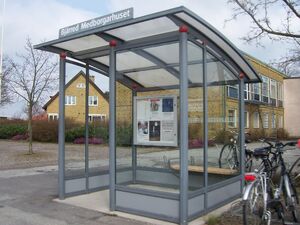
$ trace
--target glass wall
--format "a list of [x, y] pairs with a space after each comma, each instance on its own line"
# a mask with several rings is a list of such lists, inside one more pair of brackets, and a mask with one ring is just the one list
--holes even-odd
[[[65, 99], [65, 164], [66, 178], [80, 177], [84, 177], [85, 173], [85, 148], [84, 144], [85, 134], [85, 94], [86, 88], [85, 74], [82, 70], [83, 68], [69, 64], [67, 64], [66, 71]], [[57, 100], [57, 111], [58, 109], [58, 97], [53, 103], [49, 105], [48, 112], [52, 110], [53, 106], [56, 105]]]
[[189, 165], [189, 191], [195, 191], [202, 188], [204, 185], [204, 138], [203, 133], [204, 129], [203, 112], [203, 90], [202, 86], [203, 82], [203, 49], [190, 42], [188, 42], [188, 77], [189, 81], [188, 98], [188, 138], [189, 147], [188, 151]]
[[238, 148], [239, 106], [238, 101], [226, 97], [226, 85], [230, 84], [232, 88], [237, 86], [237, 79], [229, 69], [215, 57], [209, 53], [207, 55], [207, 73], [208, 113], [208, 184], [211, 185], [225, 180], [239, 174], [239, 152]]
[[[167, 44], [147, 47], [142, 49], [137, 49], [133, 51], [118, 52], [116, 58], [118, 74], [116, 89], [116, 136], [117, 144], [116, 148], [117, 164], [117, 185], [125, 185], [128, 187], [154, 191], [160, 191], [172, 193], [179, 193], [179, 145], [178, 141], [179, 133], [178, 127], [179, 109], [179, 91], [178, 87], [179, 81], [179, 44], [177, 42]], [[130, 60], [135, 60], [137, 63], [132, 71]], [[128, 81], [136, 81], [129, 84]], [[123, 75], [127, 79], [122, 79]]]

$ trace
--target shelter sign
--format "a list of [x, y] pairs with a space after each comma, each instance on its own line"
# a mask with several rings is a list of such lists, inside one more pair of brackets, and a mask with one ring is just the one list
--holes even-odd
[[134, 144], [139, 145], [145, 145], [168, 146], [177, 146], [177, 96], [150, 96], [148, 97], [135, 97], [134, 102], [135, 111], [134, 118]]
[[87, 30], [91, 30], [97, 28], [107, 25], [123, 21], [128, 20], [133, 18], [133, 8], [129, 8], [100, 17], [95, 18], [90, 20], [79, 23], [63, 28], [59, 30], [59, 38], [63, 38], [64, 37], [73, 35]]

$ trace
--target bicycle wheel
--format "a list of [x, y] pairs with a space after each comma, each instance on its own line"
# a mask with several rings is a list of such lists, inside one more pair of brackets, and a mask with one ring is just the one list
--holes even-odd
[[266, 209], [264, 198], [264, 192], [260, 182], [256, 181], [256, 182], [252, 187], [249, 192], [249, 193], [248, 197], [246, 201], [244, 201], [243, 208], [243, 221], [244, 225], [264, 225], [268, 224], [268, 215], [269, 215], [265, 209]]
[[[299, 217], [297, 208], [298, 198], [297, 191], [291, 180], [289, 176], [287, 176], [287, 184], [284, 185], [283, 193], [285, 201], [286, 206], [288, 210], [291, 214], [292, 218], [294, 222], [299, 222]], [[288, 191], [291, 194], [289, 195], [288, 196]]]
[[220, 153], [219, 160], [219, 168], [227, 168], [234, 169], [238, 168], [237, 155], [237, 150], [235, 146], [231, 144], [228, 144], [224, 145]]
[[293, 183], [295, 186], [296, 187], [300, 187], [300, 156], [293, 164], [291, 168], [289, 173]]

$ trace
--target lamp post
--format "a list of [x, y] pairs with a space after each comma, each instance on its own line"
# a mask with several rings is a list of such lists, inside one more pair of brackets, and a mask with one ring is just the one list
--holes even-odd
[[0, 48], [0, 104], [2, 100], [2, 81], [3, 77], [2, 73], [3, 61], [3, 47], [4, 31], [4, 22], [5, 14], [4, 16], [5, 12], [5, 4], [6, 0], [3, 0], [2, 9], [2, 20], [1, 31]]

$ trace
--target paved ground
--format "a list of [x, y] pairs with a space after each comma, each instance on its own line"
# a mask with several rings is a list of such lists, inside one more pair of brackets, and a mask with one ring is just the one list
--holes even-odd
[[8, 173], [4, 176], [0, 177], [0, 225], [66, 225], [70, 224], [75, 225], [140, 225], [145, 223], [114, 216], [110, 216], [94, 211], [55, 202], [51, 200], [57, 197], [57, 177], [56, 172], [48, 172], [35, 175], [26, 175], [24, 172], [19, 174], [23, 176], [18, 177], [16, 169], [14, 174]]
[[[146, 224], [139, 222], [119, 217], [111, 216], [94, 211], [55, 202], [51, 201], [57, 197], [57, 144], [48, 144], [34, 143], [34, 150], [38, 153], [33, 156], [28, 156], [24, 155], [26, 151], [26, 143], [22, 142], [13, 142], [0, 140], [0, 225], [65, 225], [69, 224], [80, 225], [99, 225], [103, 224], [112, 225], [133, 225]], [[140, 162], [145, 165], [149, 163], [150, 166], [162, 166], [164, 154], [167, 158], [178, 157], [178, 151], [167, 150], [163, 153], [154, 149], [142, 149], [142, 153], [139, 157]], [[75, 168], [82, 165], [83, 145], [67, 145], [67, 153]], [[91, 160], [95, 161], [96, 165], [102, 165], [107, 162], [108, 150], [107, 146], [91, 146]], [[131, 162], [130, 157], [130, 148], [122, 148], [119, 152], [120, 156], [125, 164]], [[290, 163], [299, 156], [300, 150], [296, 151], [289, 151], [286, 155]], [[218, 148], [209, 150], [209, 159], [215, 162], [219, 153]], [[189, 156], [194, 156], [200, 160], [202, 155], [201, 151], [195, 149], [189, 151]], [[253, 144], [249, 147], [252, 149], [260, 144]], [[19, 168], [30, 168], [28, 169], [17, 169]], [[13, 170], [6, 169], [18, 168]]]

